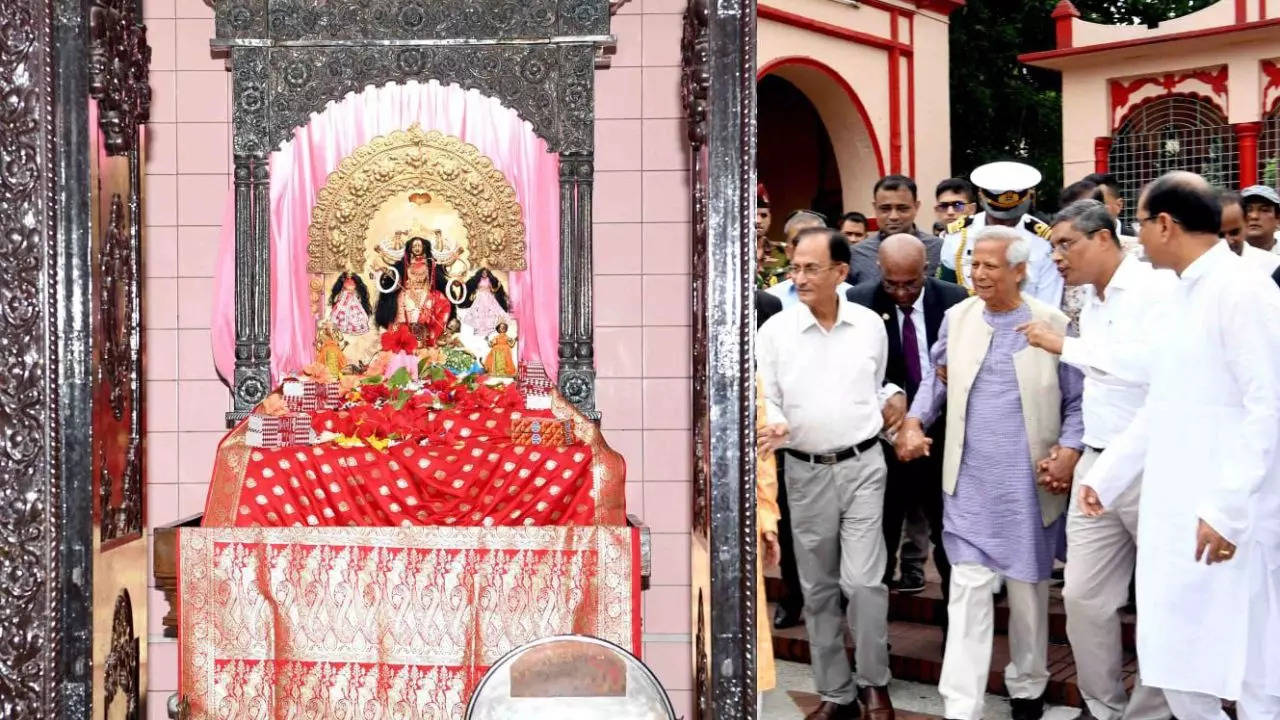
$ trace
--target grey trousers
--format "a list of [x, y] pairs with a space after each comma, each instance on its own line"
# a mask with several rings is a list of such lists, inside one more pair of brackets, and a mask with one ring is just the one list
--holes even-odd
[[[810, 464], [787, 455], [785, 466], [797, 564], [805, 601], [805, 614], [816, 687], [822, 700], [845, 704], [854, 701], [859, 686], [885, 686], [890, 680], [887, 641], [888, 590], [882, 581], [887, 558], [882, 528], [886, 468], [882, 448], [877, 445], [858, 456], [833, 465]], [[849, 598], [848, 623], [854, 634], [857, 677], [852, 674], [845, 651], [840, 604], [841, 592]]]
[[1074, 656], [1078, 683], [1089, 713], [1101, 720], [1164, 720], [1172, 716], [1162, 690], [1140, 684], [1140, 677], [1131, 697], [1126, 693], [1122, 671], [1123, 653], [1119, 611], [1126, 603], [1136, 558], [1141, 478], [1137, 479], [1099, 518], [1088, 518], [1078, 508], [1078, 484], [1087, 474], [1100, 454], [1087, 447], [1075, 468], [1075, 485], [1071, 495], [1067, 521], [1068, 560], [1064, 573], [1063, 599], [1066, 612], [1066, 629]]

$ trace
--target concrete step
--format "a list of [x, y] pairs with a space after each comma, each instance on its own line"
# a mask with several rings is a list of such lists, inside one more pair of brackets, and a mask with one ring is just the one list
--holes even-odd
[[[941, 673], [943, 650], [941, 629], [937, 625], [897, 620], [889, 624], [890, 664], [894, 678], [936, 685]], [[1045, 697], [1048, 703], [1080, 707], [1082, 700], [1076, 685], [1074, 661], [1069, 646], [1051, 642], [1048, 654], [1049, 669], [1051, 676]], [[809, 642], [803, 625], [793, 628], [773, 631], [774, 657], [795, 662], [810, 663]], [[992, 694], [1006, 696], [1002, 671], [1009, 661], [1008, 639], [999, 633], [995, 638], [987, 689]], [[1124, 668], [1127, 687], [1131, 688], [1136, 676], [1136, 657], [1131, 651], [1126, 653]], [[853, 660], [853, 642], [846, 629], [844, 641], [852, 664]]]

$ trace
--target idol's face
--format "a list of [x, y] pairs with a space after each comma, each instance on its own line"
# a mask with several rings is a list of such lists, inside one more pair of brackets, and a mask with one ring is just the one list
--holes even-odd
[[419, 257], [425, 255], [425, 241], [420, 238], [414, 238], [410, 240], [409, 246], [410, 256]]

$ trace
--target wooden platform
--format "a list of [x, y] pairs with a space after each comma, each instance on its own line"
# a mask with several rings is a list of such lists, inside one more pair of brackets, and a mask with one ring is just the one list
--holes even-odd
[[[889, 636], [891, 669], [895, 678], [936, 685], [940, 676], [943, 654], [941, 620], [946, 613], [937, 582], [929, 582], [922, 593], [915, 595], [890, 594], [890, 615]], [[1073, 656], [1066, 641], [1065, 620], [1059, 586], [1051, 587], [1050, 610], [1050, 639], [1048, 663], [1051, 676], [1045, 698], [1050, 703], [1079, 707], [1083, 705], [1075, 679], [1076, 674]], [[1003, 598], [996, 598], [996, 633], [987, 690], [993, 694], [1006, 695], [1002, 670], [1009, 661], [1007, 630], [1008, 608]], [[809, 645], [804, 625], [773, 632], [774, 654], [776, 658], [805, 663], [810, 662]], [[1122, 635], [1126, 652], [1125, 672], [1126, 686], [1131, 689], [1136, 676], [1136, 656], [1133, 649], [1134, 616], [1125, 612], [1122, 616]], [[771, 599], [781, 595], [781, 582], [775, 578], [767, 578], [767, 590]], [[846, 645], [852, 662], [853, 642], [846, 630]]]

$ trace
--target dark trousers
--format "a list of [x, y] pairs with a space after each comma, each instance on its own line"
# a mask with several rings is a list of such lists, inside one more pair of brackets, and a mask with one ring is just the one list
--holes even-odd
[[[942, 591], [945, 599], [949, 596], [950, 565], [942, 542], [941, 444], [936, 438], [933, 445], [934, 454], [904, 464], [899, 461], [891, 449], [886, 451], [887, 477], [883, 526], [887, 554], [886, 579], [893, 577], [905, 514], [909, 508], [919, 505], [930, 526], [930, 539], [933, 545], [933, 558], [941, 578]], [[945, 623], [945, 614], [941, 620]]]
[[778, 503], [780, 510], [778, 533], [780, 549], [780, 567], [782, 579], [786, 590], [785, 596], [780, 600], [780, 604], [790, 612], [798, 612], [803, 608], [804, 602], [795, 556], [791, 525], [791, 521], [784, 474], [785, 454], [779, 451], [776, 455], [778, 483]]

